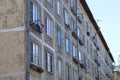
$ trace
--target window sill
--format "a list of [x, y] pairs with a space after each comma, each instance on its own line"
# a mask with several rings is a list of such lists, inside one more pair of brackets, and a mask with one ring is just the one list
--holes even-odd
[[61, 18], [62, 18], [62, 13], [58, 13], [57, 11], [57, 15]]
[[47, 70], [47, 74], [48, 73], [51, 75], [54, 73]]
[[78, 60], [74, 57], [73, 58], [73, 63], [74, 61], [77, 65], [78, 64]]
[[79, 38], [78, 37], [76, 33], [75, 32], [74, 30], [72, 33], [72, 34], [75, 39]]
[[82, 23], [82, 21], [80, 17], [78, 17], [79, 24], [80, 23]]
[[80, 66], [81, 68], [85, 68], [85, 64], [82, 62], [80, 62]]
[[67, 52], [66, 50], [66, 54], [70, 56], [70, 52]]
[[47, 38], [49, 38], [49, 40], [52, 40], [52, 36], [51, 36], [46, 33]]
[[43, 73], [45, 71], [40, 67], [38, 66], [33, 63], [30, 63], [30, 68], [40, 73]]
[[70, 30], [71, 30], [70, 25], [65, 22], [65, 29]]
[[57, 44], [60, 49], [62, 49], [62, 45]]
[[79, 42], [82, 47], [84, 45], [82, 40], [80, 39], [79, 38]]

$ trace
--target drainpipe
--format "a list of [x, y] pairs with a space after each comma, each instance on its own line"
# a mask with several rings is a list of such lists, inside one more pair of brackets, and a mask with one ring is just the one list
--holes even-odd
[[25, 24], [26, 22], [25, 27], [26, 31], [25, 32], [25, 41], [26, 39], [25, 43], [26, 49], [25, 57], [26, 63], [25, 61], [26, 74], [26, 80], [30, 80], [30, 36], [29, 32], [30, 34], [29, 21], [29, 17], [30, 13], [29, 15], [30, 9], [30, 0], [26, 0], [25, 4], [26, 2], [26, 13], [25, 17], [26, 15], [25, 21], [26, 19]]
[[[78, 60], [77, 58], [78, 62], [78, 80], [79, 80], [79, 74], [80, 70], [79, 72], [80, 65], [79, 58], [79, 44], [78, 46], [79, 42], [79, 38], [77, 38], [77, 51], [78, 55], [77, 53], [78, 57], [77, 56]], [[78, 34], [78, 30], [77, 29], [78, 29], [77, 22], [78, 18], [77, 9], [77, 0], [75, 0], [76, 7], [75, 5], [76, 9], [76, 30], [77, 33], [76, 34]], [[77, 36], [78, 36], [79, 35], [77, 35]]]

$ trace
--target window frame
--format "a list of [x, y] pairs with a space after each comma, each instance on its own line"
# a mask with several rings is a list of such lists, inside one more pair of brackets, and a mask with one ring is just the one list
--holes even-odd
[[70, 39], [67, 37], [65, 37], [65, 49], [67, 54], [70, 54]]
[[73, 8], [74, 8], [74, 0], [70, 0], [70, 7]]
[[78, 56], [78, 60], [81, 61], [82, 61], [82, 55], [80, 50], [79, 49]]
[[53, 63], [53, 58], [52, 60], [53, 56], [51, 53], [47, 52], [46, 55], [46, 70], [51, 73], [53, 72], [53, 65], [52, 67]]
[[[34, 42], [31, 42], [31, 62], [37, 66], [40, 66], [40, 50], [39, 45]], [[35, 60], [34, 56], [37, 57]], [[37, 54], [36, 52], [37, 49]], [[37, 59], [37, 60], [36, 61], [36, 59]]]
[[62, 30], [59, 28], [57, 28], [57, 42], [58, 46], [62, 47]]
[[70, 80], [71, 72], [70, 71], [70, 67], [71, 69], [70, 65], [66, 64], [66, 80]]
[[73, 80], [78, 80], [77, 77], [78, 79], [77, 72], [76, 70], [73, 70]]
[[52, 26], [52, 21], [49, 17], [45, 17], [46, 30], [46, 34], [50, 37], [52, 38], [53, 34], [53, 29], [52, 31], [53, 27], [52, 29], [53, 24]]
[[69, 25], [69, 14], [67, 10], [65, 8], [64, 13], [64, 21], [66, 25]]
[[61, 0], [57, 0], [57, 13], [58, 15], [62, 15], [62, 1]]
[[58, 76], [61, 80], [62, 78], [62, 62], [59, 58], [58, 60]]
[[35, 23], [37, 20], [40, 20], [40, 10], [37, 5], [33, 2], [32, 3], [32, 19]]
[[73, 44], [72, 47], [72, 53], [74, 58], [77, 58], [77, 49], [75, 44]]

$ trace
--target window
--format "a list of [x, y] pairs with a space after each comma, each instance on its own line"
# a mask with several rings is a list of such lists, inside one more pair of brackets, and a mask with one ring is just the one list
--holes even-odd
[[58, 46], [62, 46], [62, 33], [61, 29], [58, 28], [57, 31], [57, 40]]
[[32, 42], [31, 43], [31, 62], [36, 65], [39, 66], [40, 65], [40, 61], [39, 63], [40, 59], [39, 54], [40, 50], [38, 45]]
[[81, 61], [82, 60], [81, 53], [79, 50], [79, 61]]
[[61, 15], [62, 11], [62, 2], [59, 0], [57, 0], [57, 11], [58, 15]]
[[74, 20], [73, 24], [74, 26], [73, 25], [73, 30], [77, 35], [77, 26]]
[[53, 2], [53, 0], [47, 0], [51, 5]]
[[65, 43], [66, 51], [69, 55], [70, 53], [70, 42], [69, 38], [65, 37]]
[[78, 80], [77, 73], [78, 72], [74, 70], [73, 73], [73, 80]]
[[46, 53], [46, 68], [48, 72], [52, 72], [52, 55], [50, 53]]
[[77, 31], [78, 29], [77, 34], [77, 35], [80, 39], [80, 29], [78, 27]]
[[76, 46], [73, 44], [73, 57], [75, 57], [76, 59], [77, 55]]
[[70, 7], [73, 8], [74, 6], [74, 0], [70, 0]]
[[60, 60], [58, 60], [58, 77], [61, 78], [62, 78], [62, 61]]
[[71, 77], [70, 73], [71, 71], [70, 70], [70, 66], [68, 65], [66, 65], [66, 80], [70, 80], [70, 75]]
[[46, 32], [48, 36], [52, 37], [52, 30], [53, 32], [52, 28], [53, 30], [52, 25], [52, 20], [50, 18], [46, 17], [45, 20], [46, 28]]
[[69, 15], [66, 9], [64, 12], [65, 24], [68, 25], [69, 25]]
[[33, 8], [32, 6], [33, 11], [32, 12], [33, 16], [32, 17], [33, 21], [35, 21], [35, 23], [38, 19], [39, 20], [40, 15], [38, 7], [37, 8], [36, 4], [33, 3]]
[[70, 26], [73, 32], [74, 25], [74, 21], [72, 17], [70, 19]]

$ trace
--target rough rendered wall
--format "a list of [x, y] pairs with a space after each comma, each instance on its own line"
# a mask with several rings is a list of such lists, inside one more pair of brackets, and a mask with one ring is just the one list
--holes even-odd
[[0, 80], [25, 80], [25, 0], [0, 0]]
[[23, 0], [0, 0], [0, 28], [6, 28], [11, 27], [24, 25], [24, 21], [25, 22], [24, 20], [25, 8], [25, 1]]

